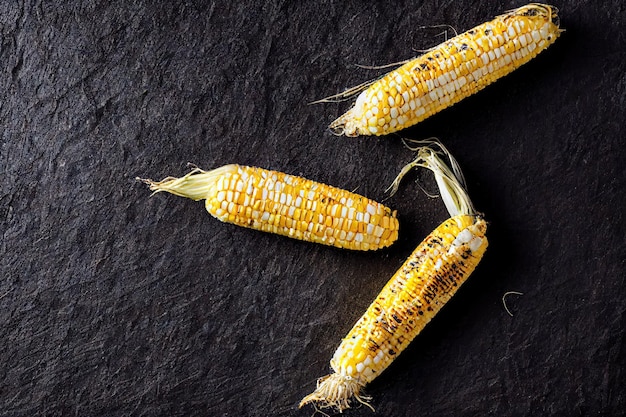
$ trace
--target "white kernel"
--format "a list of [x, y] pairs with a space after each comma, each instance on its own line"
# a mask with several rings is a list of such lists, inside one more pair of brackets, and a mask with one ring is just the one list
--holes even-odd
[[370, 126], [369, 129], [370, 133], [375, 134], [378, 132], [378, 128], [375, 126]]
[[396, 83], [400, 85], [401, 85], [403, 81], [402, 77], [398, 74], [395, 79]]
[[358, 242], [363, 242], [363, 234], [361, 233], [356, 233], [355, 237], [355, 241]]
[[487, 54], [483, 54], [481, 57], [481, 59], [484, 65], [487, 65], [489, 61], [489, 55]]
[[358, 363], [356, 366], [357, 373], [361, 373], [364, 369], [364, 367], [365, 367], [363, 363], [361, 362], [362, 363]]
[[393, 97], [392, 96], [388, 96], [388, 103], [390, 107], [391, 107], [395, 106], [395, 101]]
[[519, 40], [522, 46], [526, 46], [527, 44], [527, 40], [526, 36], [523, 35], [519, 37]]
[[237, 181], [236, 188], [235, 186], [236, 191], [240, 192], [243, 191], [243, 187], [244, 187], [243, 181], [239, 180], [241, 181]]
[[435, 270], [439, 270], [441, 268], [442, 264], [442, 260], [440, 259], [438, 259], [435, 264], [434, 266]]
[[217, 194], [217, 200], [221, 202], [224, 201], [226, 194], [224, 191], [219, 191]]
[[548, 23], [545, 23], [540, 29], [540, 31], [539, 31], [542, 38], [546, 39], [549, 33], [549, 27]]
[[454, 240], [452, 244], [452, 245], [456, 246], [460, 246], [468, 242], [473, 238], [473, 234], [470, 230], [466, 228], [466, 229], [462, 230]]
[[440, 75], [437, 79], [439, 85], [444, 85], [448, 82], [447, 81], [444, 75]]
[[288, 212], [288, 216], [291, 217], [293, 216], [296, 208], [294, 206], [290, 206]]
[[476, 236], [474, 236], [471, 240], [469, 244], [469, 247], [472, 252], [474, 252], [479, 249], [482, 244], [482, 238], [480, 238]]
[[270, 213], [268, 212], [263, 212], [262, 216], [261, 217], [261, 221], [265, 221], [264, 222], [268, 221], [270, 217]]
[[341, 216], [340, 216], [343, 220], [343, 218], [347, 218], [348, 210], [348, 208], [344, 206], [341, 211]]
[[280, 204], [286, 204], [286, 194], [282, 193], [280, 193], [280, 197], [279, 200]]
[[398, 117], [398, 109], [394, 107], [390, 109], [390, 116], [394, 119]]
[[226, 193], [226, 200], [229, 201], [233, 201], [233, 192], [229, 190]]
[[532, 37], [534, 41], [535, 42], [539, 42], [539, 41], [541, 38], [540, 34], [537, 30], [533, 30], [535, 31], [532, 31]]

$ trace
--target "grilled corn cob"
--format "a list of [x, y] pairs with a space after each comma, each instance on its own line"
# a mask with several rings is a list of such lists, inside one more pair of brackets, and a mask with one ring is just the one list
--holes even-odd
[[[340, 135], [352, 136], [365, 135], [385, 135], [411, 126], [473, 94], [527, 62], [554, 42], [561, 32], [556, 8], [545, 4], [532, 3], [497, 16], [494, 20], [478, 26], [445, 42], [387, 74], [360, 93], [351, 109], [330, 124], [331, 130]], [[334, 97], [344, 97], [357, 93], [370, 84], [365, 83], [362, 88], [356, 87]]]
[[354, 193], [299, 177], [265, 169], [231, 164], [209, 171], [196, 168], [182, 178], [168, 177], [161, 181], [143, 180], [155, 192], [166, 191], [179, 196], [190, 198], [196, 201], [206, 199], [205, 208], [211, 215], [224, 222], [313, 242], [354, 250], [374, 250], [391, 245], [398, 237], [398, 222], [395, 211], [375, 201]]
[[449, 169], [435, 152], [428, 148], [422, 148], [418, 154], [418, 158], [399, 175], [397, 182], [412, 166], [422, 166], [434, 171], [441, 193], [445, 197], [451, 217], [435, 229], [414, 251], [386, 285], [371, 305], [340, 344], [330, 363], [334, 373], [318, 380], [317, 389], [301, 401], [300, 407], [311, 402], [319, 403], [321, 408], [332, 407], [340, 412], [349, 407], [352, 399], [367, 405], [370, 398], [361, 395], [361, 389], [379, 375], [408, 345], [451, 297], [472, 272], [482, 257], [487, 247], [486, 223], [475, 211], [462, 185], [462, 179], [452, 173], [457, 170], [456, 162], [450, 157], [453, 169]]

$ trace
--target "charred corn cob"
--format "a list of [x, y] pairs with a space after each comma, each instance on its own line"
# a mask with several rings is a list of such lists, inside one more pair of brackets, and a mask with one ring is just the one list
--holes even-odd
[[[422, 166], [434, 171], [442, 194], [449, 203], [450, 218], [437, 227], [414, 251], [386, 285], [371, 305], [340, 344], [330, 363], [334, 373], [318, 380], [317, 389], [301, 401], [300, 406], [312, 402], [319, 403], [320, 408], [333, 407], [340, 412], [349, 407], [352, 398], [368, 406], [369, 397], [361, 395], [361, 389], [379, 375], [408, 345], [451, 297], [472, 272], [487, 249], [486, 222], [475, 212], [462, 184], [462, 179], [456, 176], [430, 148], [424, 148], [419, 151], [419, 157], [401, 173], [398, 179], [414, 166]], [[457, 163], [450, 157], [454, 168]]]
[[206, 211], [221, 221], [303, 240], [354, 250], [374, 250], [391, 245], [398, 237], [398, 222], [395, 211], [375, 201], [354, 193], [299, 177], [265, 169], [231, 164], [209, 171], [196, 168], [182, 178], [168, 177], [161, 181], [143, 180], [155, 192], [165, 191], [197, 201], [205, 199]]
[[[351, 109], [331, 123], [330, 127], [336, 134], [349, 136], [368, 135], [385, 135], [411, 126], [473, 94], [530, 60], [554, 42], [561, 32], [556, 8], [545, 4], [532, 3], [507, 12], [490, 21], [476, 27], [445, 42], [387, 74], [360, 93]], [[343, 97], [358, 93], [369, 84], [365, 83], [362, 88], [354, 88], [333, 98]]]

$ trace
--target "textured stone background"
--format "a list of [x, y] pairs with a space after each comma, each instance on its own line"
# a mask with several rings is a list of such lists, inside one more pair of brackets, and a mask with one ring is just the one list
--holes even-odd
[[[306, 105], [380, 74], [354, 64], [376, 65], [403, 60], [443, 40], [440, 28], [422, 28], [446, 23], [464, 31], [521, 2], [511, 1], [291, 1], [86, 1], [46, 2], [0, 2], [0, 235], [0, 416], [64, 415], [91, 416], [310, 416], [314, 409], [296, 410], [297, 403], [328, 370], [328, 362], [337, 344], [409, 253], [446, 215], [442, 203], [421, 193], [415, 181], [435, 190], [427, 173], [412, 174], [388, 204], [399, 210], [402, 227], [399, 243], [376, 253], [352, 253], [225, 225], [207, 215], [202, 204], [164, 194], [153, 197], [135, 178], [185, 174], [188, 161], [208, 169], [233, 162], [281, 170], [351, 189], [379, 200], [402, 165], [414, 157], [396, 137], [350, 139], [333, 137], [325, 126], [349, 104]], [[402, 133], [415, 139], [438, 135], [464, 168], [474, 202], [490, 221], [490, 248], [482, 264], [455, 298], [384, 374], [367, 388], [379, 416], [553, 415], [617, 415], [625, 410], [625, 184], [626, 10], [623, 2], [559, 1], [563, 35], [553, 47], [526, 66], [477, 95]], [[500, 300], [506, 291], [524, 292], [507, 300], [514, 317], [508, 316]], [[349, 411], [351, 416], [371, 416], [367, 408]]]

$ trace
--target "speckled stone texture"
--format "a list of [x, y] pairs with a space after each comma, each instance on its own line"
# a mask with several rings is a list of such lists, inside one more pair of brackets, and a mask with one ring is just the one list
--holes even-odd
[[[399, 211], [400, 239], [393, 247], [373, 253], [356, 253], [302, 242], [223, 224], [207, 215], [202, 204], [165, 194], [153, 195], [134, 178], [186, 174], [188, 161], [207, 169], [230, 163], [254, 165], [300, 175], [380, 199], [401, 167], [414, 157], [397, 136], [352, 139], [332, 136], [325, 127], [350, 104], [307, 104], [383, 73], [354, 66], [400, 62], [445, 39], [443, 24], [465, 31], [522, 2], [239, 1], [89, 1], [41, 2], [0, 2], [0, 416], [311, 416], [314, 408], [296, 409], [299, 401], [329, 369], [328, 363], [336, 346], [414, 247], [447, 216], [442, 203], [419, 190], [437, 190], [431, 176], [425, 170], [410, 174], [387, 204]], [[347, 411], [348, 416], [507, 416], [620, 415], [625, 408], [625, 188], [626, 6], [617, 0], [600, 3], [576, 1], [558, 3], [564, 35], [532, 62], [482, 92], [403, 132], [405, 138], [440, 137], [461, 163], [475, 204], [488, 218], [490, 246], [484, 261], [456, 296], [387, 371], [366, 388], [377, 414], [364, 407]], [[507, 298], [509, 317], [500, 299], [508, 291], [524, 292]]]

